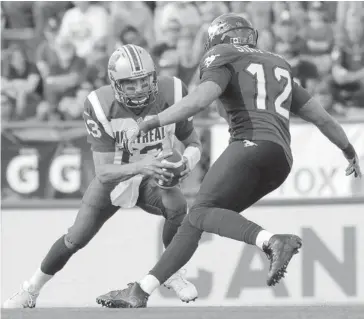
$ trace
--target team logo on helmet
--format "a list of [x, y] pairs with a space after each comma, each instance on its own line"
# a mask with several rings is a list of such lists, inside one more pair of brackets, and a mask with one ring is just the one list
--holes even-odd
[[231, 27], [228, 23], [224, 22], [226, 23], [219, 23], [213, 24], [209, 27], [208, 31], [209, 39], [212, 40], [215, 36], [220, 34], [224, 32], [229, 30]]
[[121, 56], [121, 53], [117, 52], [116, 52], [111, 56], [108, 66], [108, 70], [116, 72], [116, 63]]
[[215, 54], [217, 55], [212, 55], [206, 58], [204, 62], [205, 66], [208, 68], [211, 64], [216, 58], [217, 57], [221, 55], [219, 54]]

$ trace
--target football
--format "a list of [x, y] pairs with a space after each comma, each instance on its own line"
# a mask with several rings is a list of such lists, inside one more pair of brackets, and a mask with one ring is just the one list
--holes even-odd
[[177, 149], [173, 148], [172, 150], [172, 154], [168, 157], [162, 160], [162, 163], [165, 162], [171, 163], [176, 167], [167, 169], [170, 172], [174, 174], [173, 178], [169, 181], [168, 182], [161, 180], [157, 180], [157, 183], [159, 187], [164, 188], [170, 188], [174, 187], [179, 184], [180, 173], [185, 169], [185, 165], [183, 162], [183, 157], [182, 155]]

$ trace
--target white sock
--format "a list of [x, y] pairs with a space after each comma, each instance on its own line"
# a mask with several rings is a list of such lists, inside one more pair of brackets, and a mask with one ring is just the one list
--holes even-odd
[[39, 269], [36, 270], [36, 271], [29, 281], [30, 289], [38, 294], [41, 289], [53, 276], [54, 275], [48, 275], [44, 273]]
[[158, 279], [152, 275], [148, 274], [141, 280], [139, 282], [140, 285], [143, 290], [144, 291], [150, 295], [152, 294], [154, 290], [160, 286], [160, 283]]
[[256, 246], [263, 250], [263, 246], [264, 242], [266, 244], [268, 243], [270, 239], [274, 234], [271, 233], [265, 230], [261, 230], [258, 234], [256, 240]]

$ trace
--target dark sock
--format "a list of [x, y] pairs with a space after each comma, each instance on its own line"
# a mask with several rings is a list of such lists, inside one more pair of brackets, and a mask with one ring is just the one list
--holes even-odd
[[163, 243], [165, 248], [170, 244], [173, 238], [177, 232], [179, 225], [174, 224], [168, 220], [166, 219], [164, 224], [162, 236]]
[[195, 209], [191, 209], [190, 215], [190, 219], [193, 225], [202, 230], [208, 232], [247, 243], [248, 244], [255, 245], [258, 233], [264, 228], [247, 219], [236, 212], [231, 210], [219, 208], [200, 207]]
[[41, 271], [46, 274], [53, 275], [62, 269], [68, 261], [74, 252], [69, 249], [65, 244], [64, 240], [65, 240], [64, 236], [60, 237], [53, 245], [44, 259], [41, 265]]
[[155, 266], [150, 272], [150, 274], [157, 278], [161, 284], [163, 283], [172, 275], [185, 265], [191, 258], [198, 247], [198, 243], [201, 237], [202, 231], [192, 226], [188, 219], [189, 218], [185, 218], [181, 226], [179, 227], [177, 232], [173, 239]]

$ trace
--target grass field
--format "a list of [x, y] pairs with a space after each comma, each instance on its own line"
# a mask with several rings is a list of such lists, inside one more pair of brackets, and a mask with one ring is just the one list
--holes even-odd
[[2, 309], [1, 314], [1, 319], [205, 319], [209, 318], [214, 319], [364, 319], [364, 306], [317, 306], [313, 307], [309, 306], [301, 307], [303, 306], [296, 307], [292, 306], [290, 307], [203, 307], [190, 308], [192, 307], [133, 309], [79, 308], [49, 308], [14, 310]]

